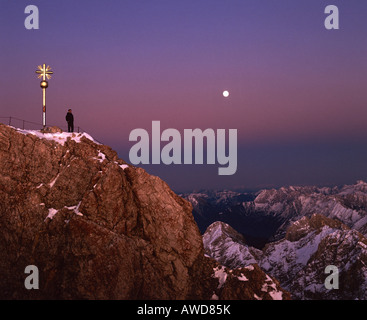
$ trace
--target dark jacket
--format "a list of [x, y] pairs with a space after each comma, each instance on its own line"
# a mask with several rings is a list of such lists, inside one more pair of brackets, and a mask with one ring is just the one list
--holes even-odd
[[66, 121], [69, 123], [73, 123], [74, 119], [73, 114], [70, 112], [68, 112], [66, 116]]

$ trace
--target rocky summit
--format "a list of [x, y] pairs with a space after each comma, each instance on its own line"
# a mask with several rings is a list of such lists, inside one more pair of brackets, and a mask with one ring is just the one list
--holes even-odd
[[[202, 238], [192, 214], [192, 205], [174, 193], [165, 182], [141, 169], [127, 164], [109, 147], [98, 143], [86, 133], [65, 133], [56, 128], [44, 131], [26, 131], [0, 124], [0, 275], [0, 299], [289, 299], [289, 293], [281, 288], [276, 280], [263, 272], [256, 264], [240, 269], [227, 269], [204, 254]], [[39, 269], [39, 288], [30, 290], [25, 287], [26, 267], [32, 265]]]

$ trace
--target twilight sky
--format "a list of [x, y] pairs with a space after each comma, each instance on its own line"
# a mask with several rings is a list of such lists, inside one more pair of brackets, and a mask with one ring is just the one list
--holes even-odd
[[[10, 116], [42, 123], [41, 90], [35, 72], [37, 65], [47, 63], [55, 73], [47, 90], [47, 124], [65, 126], [65, 110], [72, 107], [76, 124], [100, 141], [116, 150], [121, 158], [129, 162], [129, 151], [134, 143], [129, 141], [129, 133], [135, 128], [143, 128], [150, 132], [152, 121], [160, 120], [162, 129], [238, 129], [238, 170], [234, 176], [217, 176], [218, 165], [151, 165], [143, 166], [149, 173], [160, 176], [177, 192], [204, 188], [213, 189], [257, 188], [287, 185], [335, 185], [367, 180], [367, 69], [367, 2], [358, 0], [341, 1], [335, 0], [129, 0], [64, 0], [22, 1], [0, 0], [0, 89], [0, 117]], [[340, 30], [326, 31], [324, 8], [332, 3], [340, 9]], [[24, 9], [29, 4], [37, 5], [40, 13], [40, 30], [26, 30]], [[230, 92], [230, 98], [222, 98], [223, 89]]]

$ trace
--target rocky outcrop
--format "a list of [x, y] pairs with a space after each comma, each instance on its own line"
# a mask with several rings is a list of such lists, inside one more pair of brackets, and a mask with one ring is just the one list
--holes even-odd
[[[0, 298], [5, 299], [208, 299], [212, 298], [227, 299], [254, 299], [255, 295], [260, 298], [288, 297], [275, 281], [271, 282], [261, 270], [256, 270], [253, 277], [243, 271], [250, 281], [244, 281], [233, 276], [223, 288], [218, 289], [220, 281], [216, 276], [215, 262], [204, 256], [202, 238], [193, 217], [191, 204], [175, 194], [164, 181], [147, 173], [142, 169], [126, 164], [112, 149], [96, 142], [87, 134], [64, 133], [56, 130], [42, 132], [19, 130], [0, 124], [0, 257], [0, 273], [2, 277], [0, 284]], [[25, 267], [33, 264], [39, 268], [39, 290], [27, 290], [24, 285]], [[265, 288], [264, 282], [270, 285]]]
[[[367, 239], [359, 232], [348, 227], [341, 222], [315, 213], [310, 218], [304, 217], [290, 225], [284, 238], [276, 242], [267, 244], [262, 251], [256, 250], [256, 254], [251, 256], [263, 271], [279, 280], [281, 286], [291, 293], [293, 299], [337, 299], [341, 300], [350, 299], [367, 299], [366, 291], [367, 287]], [[207, 239], [214, 239], [218, 241], [204, 241], [205, 250], [208, 255], [214, 258], [220, 263], [229, 267], [233, 265], [245, 267], [254, 262], [245, 255], [238, 254], [238, 252], [253, 252], [254, 248], [249, 247], [242, 241], [235, 243], [233, 236], [229, 242], [226, 232], [218, 232], [218, 228], [208, 228], [207, 232], [203, 237]], [[327, 276], [325, 270], [327, 266], [336, 266], [339, 271], [339, 289], [330, 290], [325, 287], [325, 280]]]
[[257, 263], [262, 254], [262, 251], [247, 245], [243, 236], [226, 223], [219, 221], [209, 226], [203, 236], [203, 241], [205, 253], [223, 265], [233, 269]]
[[[300, 299], [308, 299], [363, 300], [367, 300], [367, 240], [361, 233], [346, 226], [339, 221], [315, 214], [310, 218], [304, 218], [298, 223], [296, 222], [292, 229], [293, 236], [281, 242], [269, 246], [267, 250], [279, 250], [278, 245], [287, 244], [288, 251], [288, 255], [295, 254], [294, 258], [287, 261], [289, 271], [283, 283], [288, 282], [289, 284], [288, 289], [294, 293], [295, 298]], [[325, 270], [327, 266], [334, 266], [338, 269], [339, 289], [330, 290], [325, 287], [324, 282], [327, 276]], [[265, 259], [263, 263], [267, 263], [271, 268], [278, 263], [269, 263], [269, 259]], [[278, 272], [274, 272], [275, 277]], [[304, 231], [308, 229], [308, 233]]]
[[241, 300], [243, 296], [246, 296], [248, 300], [290, 300], [290, 293], [282, 289], [278, 281], [264, 273], [256, 263], [242, 268], [233, 269], [229, 269], [217, 263], [213, 267], [214, 273], [214, 278], [218, 279], [218, 284], [214, 289], [211, 298], [213, 300], [221, 299], [236, 300]]

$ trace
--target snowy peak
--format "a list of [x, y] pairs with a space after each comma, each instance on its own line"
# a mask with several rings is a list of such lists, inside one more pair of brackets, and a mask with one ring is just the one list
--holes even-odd
[[[255, 263], [267, 274], [279, 280], [281, 286], [290, 292], [293, 299], [367, 299], [367, 239], [359, 232], [348, 227], [341, 222], [315, 213], [310, 217], [303, 217], [299, 220], [291, 224], [286, 233], [286, 237], [276, 242], [267, 244], [262, 251], [252, 248], [242, 243], [235, 243], [233, 238], [226, 237], [225, 233], [220, 237], [205, 235], [204, 247], [206, 254], [227, 266], [246, 267]], [[326, 277], [324, 271], [327, 265], [333, 265], [337, 267], [340, 273], [340, 289], [331, 291], [326, 289], [324, 283]], [[219, 228], [208, 228], [208, 232], [216, 230], [215, 234], [219, 234]]]
[[[262, 190], [250, 196], [246, 194], [227, 195], [225, 203], [221, 199], [222, 195], [208, 195], [203, 202], [207, 205], [193, 210], [196, 220], [208, 223], [203, 239], [205, 253], [228, 268], [241, 268], [256, 263], [267, 274], [279, 280], [282, 287], [291, 292], [293, 299], [367, 299], [367, 184], [364, 180], [357, 183], [340, 187], [285, 187], [277, 189]], [[332, 291], [326, 289], [324, 284], [325, 278], [324, 270], [327, 265], [335, 265], [340, 273], [340, 289]], [[266, 238], [264, 245], [252, 239], [256, 235]], [[256, 249], [252, 246], [263, 249]]]
[[207, 229], [204, 235], [204, 239], [205, 239], [211, 242], [220, 241], [223, 239], [230, 239], [234, 241], [243, 245], [247, 245], [244, 237], [238, 232], [226, 223], [219, 221], [217, 221], [210, 225]]
[[41, 130], [24, 130], [18, 128], [14, 128], [16, 131], [21, 133], [25, 135], [32, 135], [38, 137], [39, 139], [43, 139], [51, 141], [54, 141], [62, 145], [64, 145], [67, 140], [72, 140], [78, 143], [80, 143], [82, 139], [87, 139], [94, 143], [99, 144], [98, 142], [93, 139], [90, 135], [84, 132], [82, 133], [69, 133], [63, 132], [60, 128], [56, 127], [49, 127], [51, 128], [46, 128], [40, 131]]
[[320, 233], [322, 229], [326, 226], [330, 228], [337, 229], [348, 230], [349, 228], [337, 220], [331, 219], [319, 214], [313, 214], [310, 218], [304, 217], [297, 221], [291, 224], [291, 225], [287, 230], [286, 234], [285, 239], [293, 242], [298, 241], [312, 232], [316, 232], [316, 234]]
[[[259, 204], [264, 203], [272, 205], [272, 204], [286, 201], [288, 199], [291, 197], [296, 197], [300, 195], [309, 195], [314, 193], [318, 193], [321, 191], [317, 187], [311, 186], [301, 187], [303, 186], [290, 186], [288, 187], [282, 187], [278, 189], [266, 189], [258, 192], [257, 196], [254, 201], [254, 202]], [[328, 188], [326, 191], [324, 187], [323, 193], [331, 191]]]
[[356, 194], [362, 194], [367, 195], [367, 183], [361, 180], [360, 180], [355, 183], [357, 184], [351, 185], [346, 185], [342, 187], [338, 193], [339, 195]]
[[219, 262], [223, 265], [232, 269], [240, 267], [244, 267], [257, 262], [257, 259], [261, 253], [261, 251], [247, 246], [244, 237], [227, 224], [220, 222], [216, 222], [209, 226], [203, 236], [203, 241], [205, 253]]
[[281, 239], [285, 236], [287, 228], [294, 222], [305, 216], [309, 218], [314, 214], [320, 214], [333, 219], [339, 220], [349, 227], [357, 230], [367, 236], [367, 182], [359, 181], [355, 184], [336, 187], [294, 186], [275, 189], [263, 190], [256, 193], [205, 192], [182, 195], [193, 204], [193, 214], [201, 232], [204, 233], [209, 226], [216, 221], [222, 221], [236, 227], [237, 231], [244, 235], [248, 243], [261, 249], [268, 242], [275, 241]]

